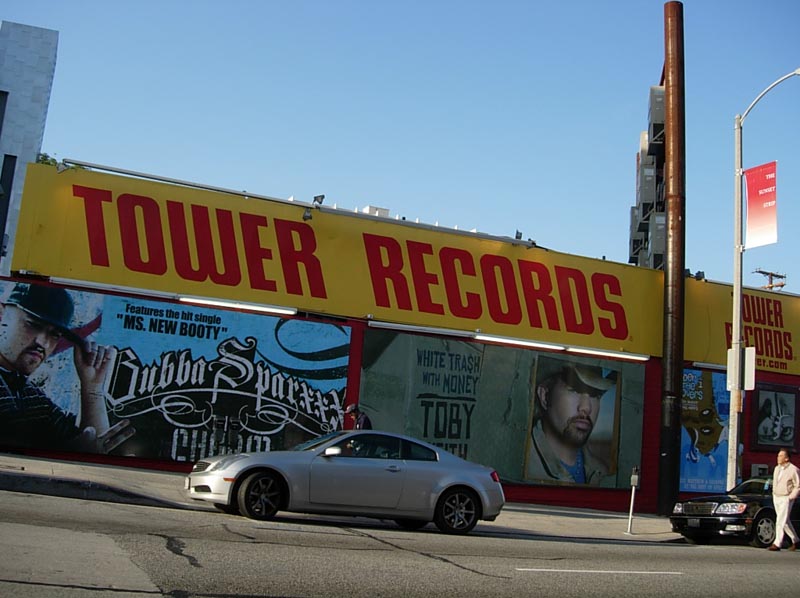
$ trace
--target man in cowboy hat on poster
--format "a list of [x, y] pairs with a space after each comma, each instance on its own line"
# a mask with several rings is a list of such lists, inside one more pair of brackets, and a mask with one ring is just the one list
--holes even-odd
[[534, 396], [534, 418], [525, 472], [526, 479], [585, 484], [598, 484], [608, 473], [607, 465], [590, 450], [587, 444], [598, 418], [601, 397], [616, 385], [616, 372], [604, 370], [601, 366], [583, 364], [539, 356], [536, 371], [537, 383], [532, 385]]
[[[18, 282], [0, 308], [0, 445], [33, 448], [72, 450], [107, 453], [133, 434], [133, 429], [126, 420], [110, 428], [104, 392], [105, 378], [116, 357], [116, 348], [81, 339], [69, 329], [74, 309], [73, 300], [65, 289]], [[62, 338], [74, 344], [74, 363], [81, 387], [80, 411], [76, 414], [66, 412], [60, 408], [35, 384], [28, 379], [53, 352]]]

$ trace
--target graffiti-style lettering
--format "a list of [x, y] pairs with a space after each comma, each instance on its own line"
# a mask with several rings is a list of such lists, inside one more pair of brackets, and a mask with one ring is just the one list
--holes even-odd
[[203, 429], [197, 429], [175, 428], [172, 435], [170, 459], [180, 462], [194, 462], [210, 455], [244, 452], [265, 452], [271, 450], [271, 441], [269, 436], [261, 436], [251, 435], [245, 438], [238, 434], [233, 445], [225, 444], [219, 434]]
[[132, 418], [150, 412], [159, 412], [170, 425], [182, 428], [208, 428], [221, 409], [234, 413], [241, 424], [242, 430], [252, 435], [271, 435], [291, 424], [315, 436], [343, 427], [342, 410], [345, 388], [323, 392], [310, 386], [306, 381], [272, 369], [269, 364], [257, 357], [257, 341], [253, 338], [240, 339], [230, 338], [217, 345], [218, 358], [208, 362], [203, 358], [193, 359], [190, 350], [164, 352], [158, 361], [143, 365], [133, 350], [128, 348], [119, 351], [114, 366], [113, 382], [109, 390], [111, 411], [117, 418]]

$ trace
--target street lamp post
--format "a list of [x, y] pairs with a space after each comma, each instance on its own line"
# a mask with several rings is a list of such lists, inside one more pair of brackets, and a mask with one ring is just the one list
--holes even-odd
[[727, 477], [727, 489], [733, 488], [737, 483], [738, 439], [739, 415], [742, 409], [742, 348], [742, 268], [743, 254], [745, 249], [743, 241], [742, 160], [742, 125], [747, 116], [756, 104], [774, 87], [793, 76], [800, 76], [800, 67], [778, 79], [761, 92], [742, 114], [735, 115], [734, 132], [734, 158], [735, 162], [734, 175], [734, 254], [732, 332], [730, 369], [728, 376], [730, 391], [729, 435]]

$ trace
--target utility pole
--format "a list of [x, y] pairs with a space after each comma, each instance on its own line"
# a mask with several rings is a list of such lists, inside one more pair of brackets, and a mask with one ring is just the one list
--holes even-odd
[[[784, 287], [786, 283], [782, 281], [786, 278], [786, 275], [781, 274], [774, 272], [764, 270], [760, 268], [758, 268], [753, 272], [768, 277], [768, 283], [760, 288], [762, 288], [769, 290], [780, 290]], [[776, 278], [781, 282], [774, 282]]]
[[667, 515], [671, 513], [679, 491], [681, 426], [681, 408], [684, 349], [685, 189], [685, 112], [683, 4], [673, 1], [665, 3], [665, 54], [664, 77], [665, 99], [665, 136], [664, 191], [667, 232], [664, 277], [664, 287], [662, 400], [658, 497], [658, 514]]

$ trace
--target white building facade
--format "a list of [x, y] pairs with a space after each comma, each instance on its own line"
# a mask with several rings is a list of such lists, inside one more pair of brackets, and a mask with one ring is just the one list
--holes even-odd
[[35, 162], [41, 150], [57, 57], [58, 31], [4, 21], [0, 26], [0, 184], [4, 195], [0, 203], [0, 223], [4, 231], [0, 261], [0, 274], [8, 275], [25, 174], [27, 163]]

